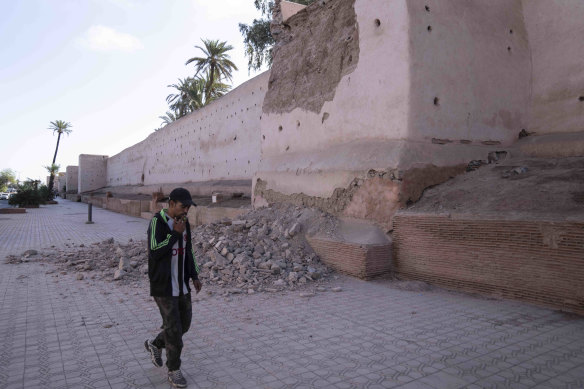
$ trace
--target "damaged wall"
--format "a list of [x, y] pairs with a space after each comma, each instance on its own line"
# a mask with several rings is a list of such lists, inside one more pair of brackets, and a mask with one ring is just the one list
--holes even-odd
[[[309, 205], [317, 204], [324, 209], [340, 215], [372, 219], [389, 228], [396, 209], [419, 197], [425, 187], [438, 184], [464, 170], [463, 165], [474, 159], [485, 159], [494, 146], [511, 142], [523, 125], [516, 121], [517, 111], [526, 109], [529, 77], [519, 71], [528, 59], [519, 0], [510, 3], [502, 0], [478, 6], [466, 5], [457, 8], [445, 1], [393, 1], [390, 5], [380, 0], [332, 0], [313, 4], [274, 28], [278, 42], [268, 90], [263, 107], [261, 161], [254, 182], [254, 207], [275, 201], [287, 201]], [[508, 25], [518, 30], [516, 52], [510, 57], [502, 29], [508, 34]], [[326, 33], [316, 33], [313, 20], [325, 20]], [[370, 170], [388, 172], [386, 177], [369, 178]], [[400, 180], [391, 180], [389, 171], [399, 171]], [[335, 23], [328, 23], [333, 10], [337, 19]], [[502, 20], [482, 20], [485, 14]], [[313, 54], [323, 52], [328, 54], [327, 60]], [[519, 92], [514, 96], [508, 96], [511, 88]], [[315, 78], [316, 93], [310, 86]], [[355, 190], [354, 182], [364, 183]], [[495, 53], [495, 46], [500, 48], [501, 53]], [[514, 112], [507, 115], [505, 108]], [[433, 23], [436, 29], [427, 29]]]
[[238, 87], [220, 99], [199, 110], [184, 117], [151, 134], [148, 138], [112, 157], [107, 160], [107, 186], [138, 185], [154, 185], [170, 183], [201, 182], [205, 181], [250, 179], [257, 168], [260, 155], [260, 135], [261, 107], [267, 87], [269, 72], [265, 72]]
[[[271, 80], [264, 104], [264, 113], [261, 126], [262, 138], [262, 157], [256, 177], [265, 182], [266, 190], [297, 198], [313, 198], [307, 202], [318, 202], [332, 197], [335, 191], [348, 190], [355, 179], [365, 179], [369, 169], [385, 169], [398, 166], [397, 151], [400, 147], [400, 140], [406, 136], [409, 88], [407, 9], [404, 1], [395, 1], [389, 8], [384, 1], [337, 0], [325, 2], [316, 2], [288, 19], [285, 25], [281, 27], [283, 40], [277, 50], [272, 68]], [[322, 19], [328, 22], [326, 34], [318, 34], [312, 31], [312, 21]], [[319, 92], [314, 96], [306, 95], [313, 92], [304, 83], [313, 78], [318, 80]], [[256, 191], [254, 198], [255, 206], [264, 204], [266, 200]], [[302, 93], [295, 93], [294, 80], [300, 83]], [[335, 23], [330, 22], [330, 12], [337, 11]], [[337, 201], [323, 201], [336, 208], [341, 204]], [[324, 48], [329, 58], [317, 54]], [[297, 52], [303, 52], [305, 57], [295, 58]], [[302, 24], [305, 20], [311, 27], [306, 29]], [[276, 86], [288, 91], [275, 90]], [[284, 102], [284, 93], [289, 94]]]

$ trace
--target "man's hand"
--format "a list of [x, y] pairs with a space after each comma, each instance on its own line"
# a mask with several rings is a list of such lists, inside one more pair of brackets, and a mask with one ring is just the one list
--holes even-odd
[[201, 284], [200, 280], [196, 279], [193, 279], [193, 284], [197, 294], [199, 293], [202, 288], [202, 284]]
[[173, 230], [179, 232], [180, 234], [184, 233], [185, 229], [186, 229], [186, 225], [185, 221], [181, 218], [179, 220], [175, 219], [175, 221], [173, 225]]

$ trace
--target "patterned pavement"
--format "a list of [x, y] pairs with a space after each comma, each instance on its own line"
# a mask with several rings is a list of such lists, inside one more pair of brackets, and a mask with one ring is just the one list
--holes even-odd
[[[183, 371], [192, 388], [584, 388], [584, 318], [516, 302], [488, 299], [435, 289], [404, 288], [404, 284], [387, 281], [366, 282], [339, 276], [330, 286], [342, 286], [343, 292], [316, 292], [315, 297], [301, 297], [299, 291], [226, 296], [201, 294], [193, 298], [194, 323], [184, 338]], [[135, 286], [91, 280], [76, 280], [75, 275], [54, 272], [51, 264], [33, 262], [11, 265], [1, 262], [0, 270], [0, 388], [169, 388], [164, 368], [154, 368], [143, 348], [144, 339], [155, 334], [161, 323], [155, 304], [149, 296], [145, 280]], [[107, 236], [79, 225], [67, 234], [67, 227], [74, 223], [67, 213], [77, 213], [79, 204], [65, 202], [46, 212], [55, 212], [52, 217], [31, 211], [26, 225], [30, 229], [42, 229], [45, 223], [61, 232], [47, 237], [49, 244], [60, 245], [82, 238], [99, 241], [124, 231], [130, 237], [130, 228], [140, 238], [147, 221], [139, 228], [137, 219], [101, 210], [94, 219], [103, 224]], [[11, 232], [0, 219], [0, 255], [8, 253], [3, 243]], [[24, 250], [22, 246], [13, 245], [10, 250]], [[25, 229], [18, 233], [35, 233]]]

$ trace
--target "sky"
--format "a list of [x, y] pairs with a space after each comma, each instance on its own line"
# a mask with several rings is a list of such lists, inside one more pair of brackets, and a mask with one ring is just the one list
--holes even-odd
[[178, 79], [194, 75], [194, 65], [185, 66], [186, 59], [203, 54], [193, 46], [202, 46], [201, 38], [226, 41], [235, 48], [229, 54], [239, 70], [233, 73], [234, 88], [260, 72], [248, 72], [242, 37], [237, 23], [250, 23], [261, 16], [251, 0], [0, 0], [0, 48], [2, 53], [0, 63], [0, 170], [13, 169], [21, 181], [31, 178], [44, 180], [48, 173], [44, 167], [51, 164], [58, 136], [48, 129], [52, 121], [61, 120], [71, 123], [73, 132], [61, 138], [56, 162], [64, 172], [67, 165], [78, 165], [78, 154], [95, 154], [112, 156], [141, 141], [161, 125], [161, 118], [169, 108], [165, 99], [174, 90], [166, 86], [176, 83]]

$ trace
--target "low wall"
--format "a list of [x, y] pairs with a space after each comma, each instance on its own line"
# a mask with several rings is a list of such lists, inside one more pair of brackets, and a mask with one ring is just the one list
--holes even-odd
[[307, 238], [310, 245], [319, 256], [323, 262], [332, 268], [340, 272], [363, 279], [370, 279], [388, 274], [392, 271], [391, 250], [391, 244], [375, 245], [360, 244], [356, 243], [339, 241], [321, 238]]
[[448, 216], [432, 214], [417, 214], [401, 211], [395, 215], [393, 239], [395, 271], [403, 278], [421, 280], [448, 288], [520, 300], [584, 314], [584, 222], [521, 220], [508, 220], [492, 217]]

